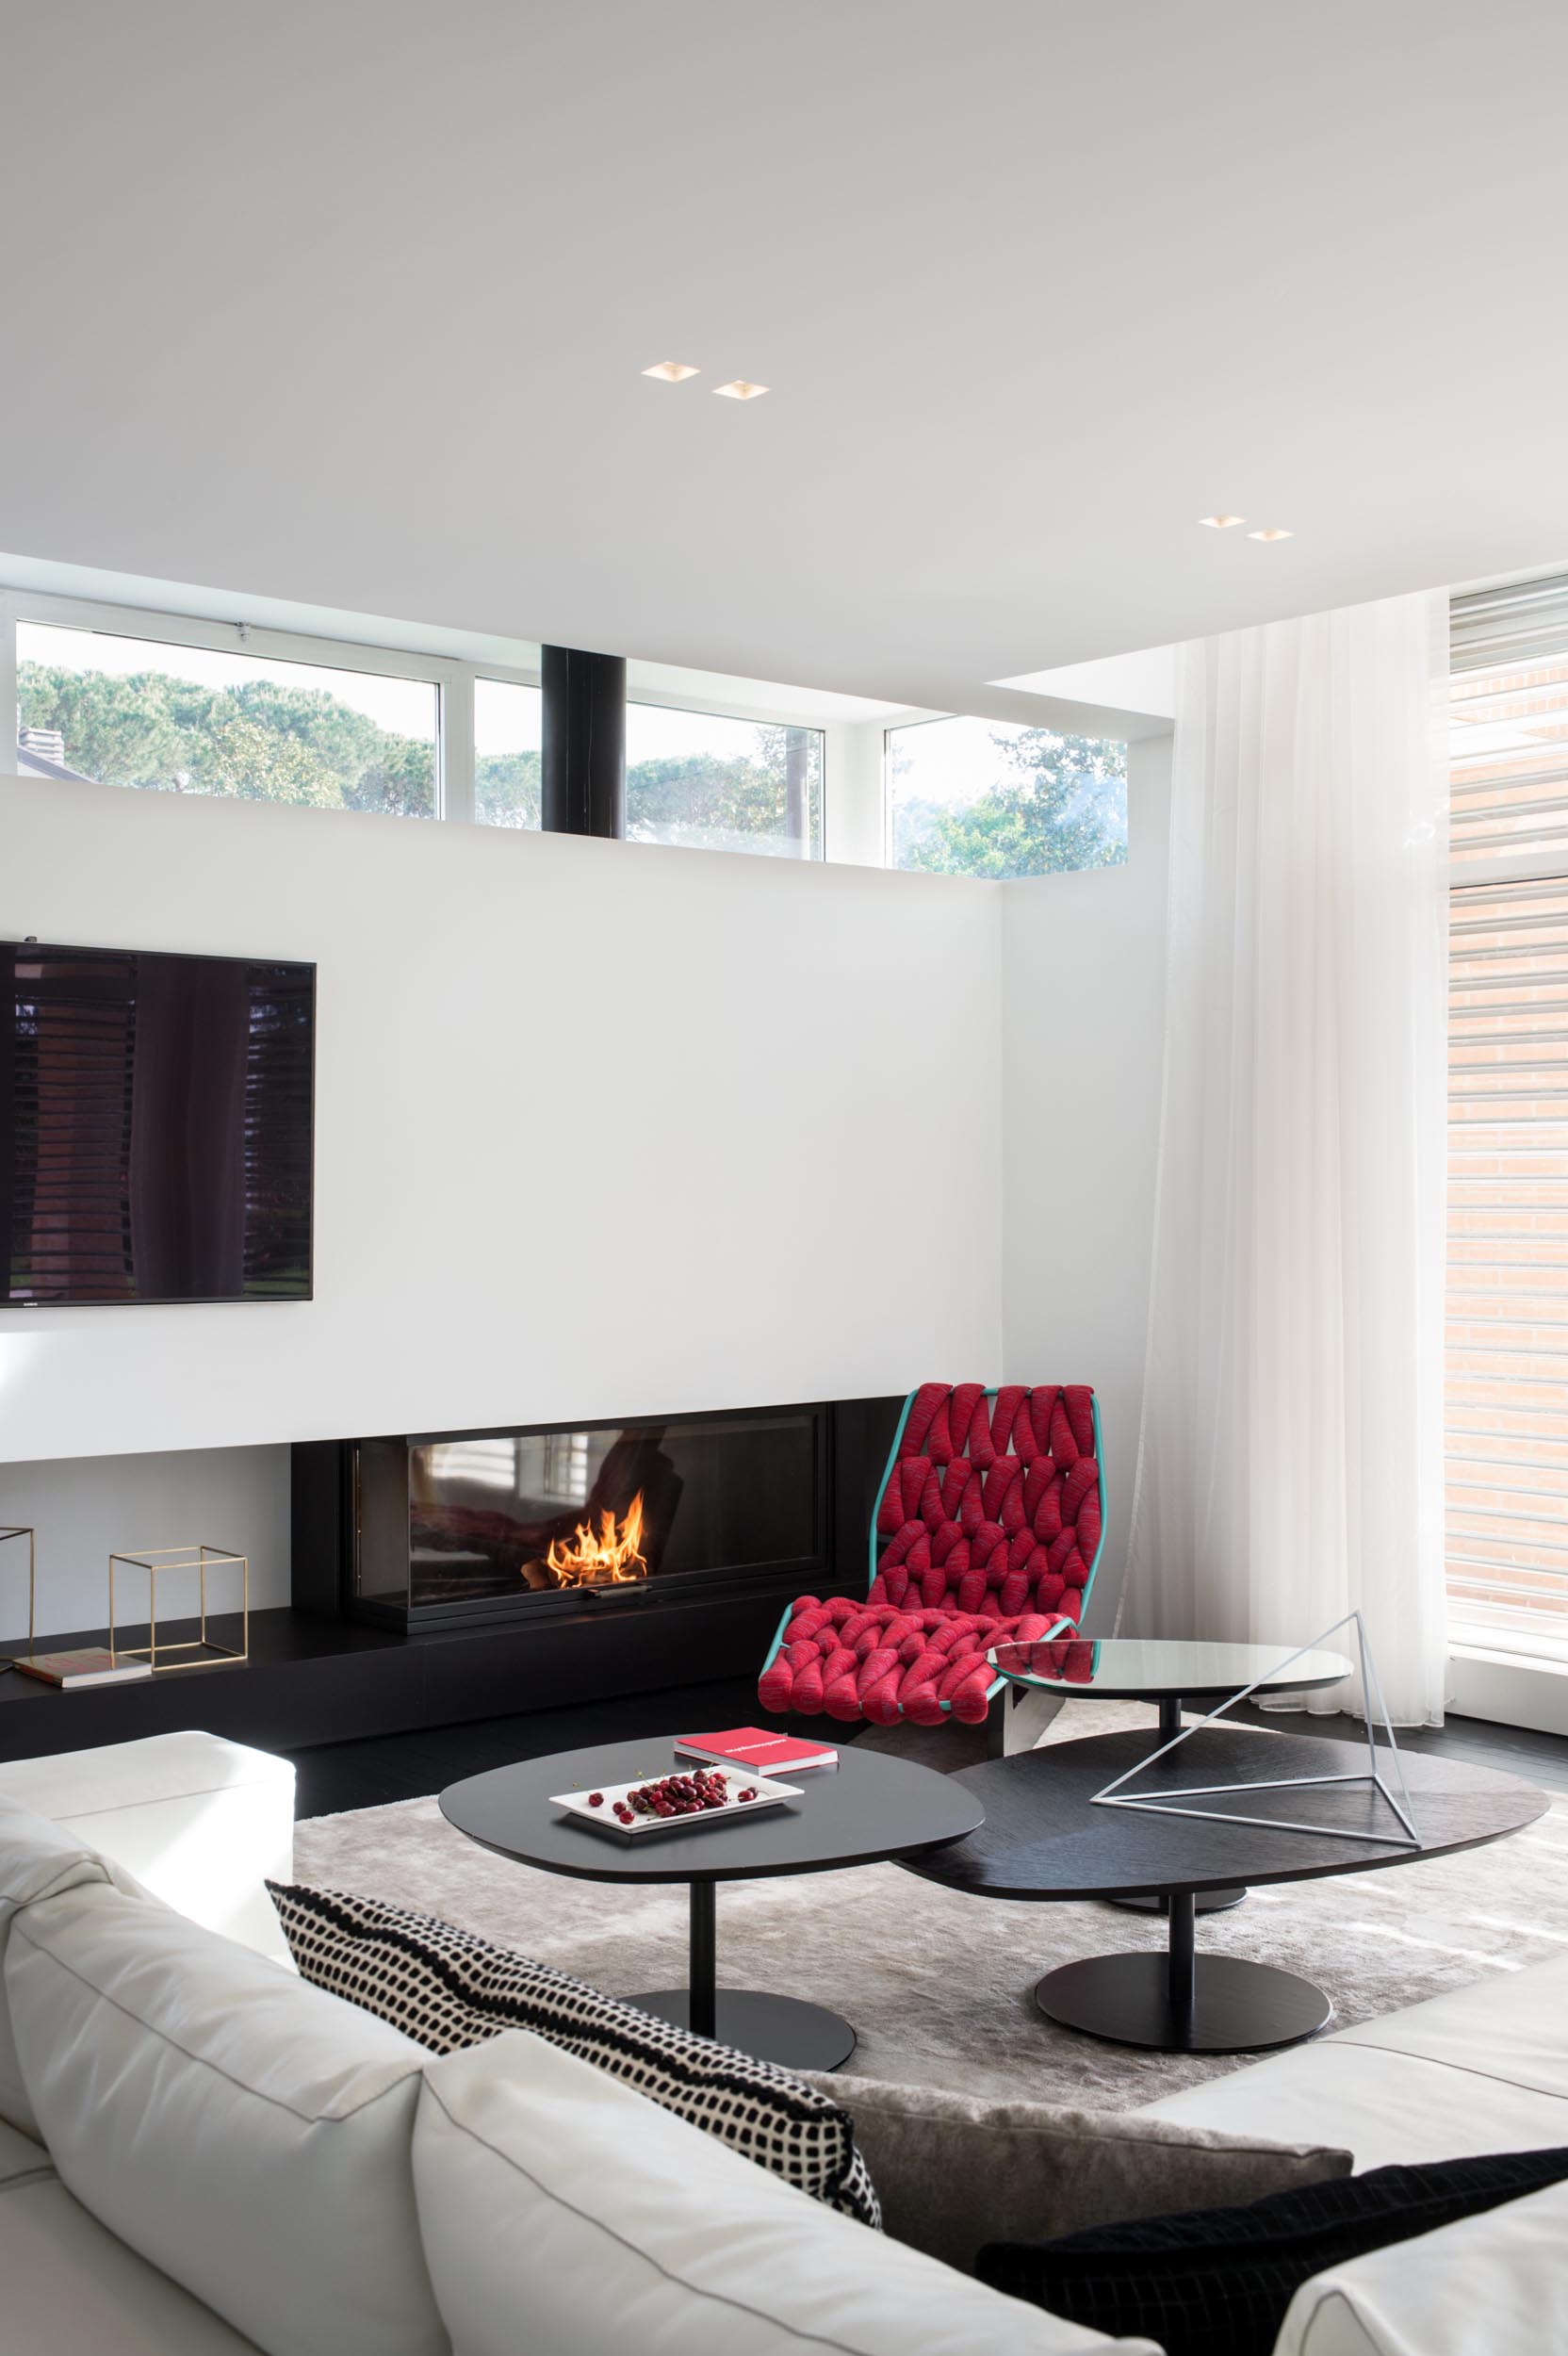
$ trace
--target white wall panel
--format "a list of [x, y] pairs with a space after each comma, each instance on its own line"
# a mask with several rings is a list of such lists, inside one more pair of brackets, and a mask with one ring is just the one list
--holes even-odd
[[0, 1311], [0, 1462], [248, 1446], [328, 1435], [891, 1392], [932, 1374], [993, 1377], [1001, 1355], [997, 1186], [1002, 1039], [999, 983], [1004, 894], [968, 881], [41, 782], [0, 782], [0, 935], [317, 960], [319, 970], [316, 1300], [306, 1304]]
[[1003, 1360], [1008, 1381], [1087, 1381], [1101, 1397], [1109, 1507], [1106, 1544], [1090, 1610], [1094, 1631], [1108, 1629], [1123, 1573], [1143, 1385], [1163, 1052], [1167, 871], [1171, 739], [1167, 735], [1129, 746], [1130, 860], [1122, 867], [1013, 882], [1002, 886], [1004, 945], [1004, 1168]]
[[[0, 1525], [20, 1524], [36, 1530], [39, 1638], [106, 1625], [108, 1556], [110, 1550], [166, 1548], [204, 1542], [229, 1547], [249, 1556], [253, 1611], [289, 1602], [289, 1455], [286, 1447], [232, 1448], [0, 1464]], [[26, 1629], [26, 1541], [19, 1539], [0, 1546], [0, 1632], [10, 1650]], [[147, 1612], [146, 1579], [127, 1572], [117, 1578], [117, 1606], [125, 1622]], [[195, 1605], [194, 1575], [160, 1584], [160, 1617], [175, 1616]], [[216, 1612], [238, 1597], [238, 1572], [223, 1570], [213, 1577], [210, 1600]]]

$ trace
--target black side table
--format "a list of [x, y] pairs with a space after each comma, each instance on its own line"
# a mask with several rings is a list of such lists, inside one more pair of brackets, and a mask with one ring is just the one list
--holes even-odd
[[[1204, 1783], [1237, 1785], [1233, 1822], [1095, 1806], [1095, 1794], [1147, 1757], [1147, 1737], [1135, 1732], [1089, 1738], [985, 1763], [952, 1776], [985, 1807], [985, 1824], [974, 1835], [930, 1857], [903, 1860], [908, 1870], [946, 1887], [988, 1899], [1040, 1901], [1150, 1895], [1169, 1900], [1168, 1948], [1081, 1959], [1046, 1974], [1035, 1990], [1040, 2010], [1064, 2026], [1111, 2040], [1170, 2052], [1247, 2053], [1289, 2043], [1315, 2033], [1332, 2014], [1330, 1998], [1305, 1979], [1249, 1959], [1196, 1952], [1195, 1900], [1200, 1892], [1239, 1883], [1281, 1883], [1388, 1868], [1498, 1839], [1534, 1821], [1548, 1807], [1548, 1795], [1516, 1777], [1421, 1753], [1399, 1754], [1421, 1846], [1394, 1846], [1364, 1837], [1400, 1831], [1383, 1799], [1364, 1785], [1346, 1783], [1312, 1792], [1313, 1832], [1246, 1818], [1300, 1816], [1302, 1794], [1256, 1789], [1261, 1765], [1271, 1775], [1305, 1778], [1343, 1772], [1348, 1744], [1316, 1738], [1219, 1727], [1210, 1728], [1139, 1778], [1139, 1789], [1178, 1788], [1200, 1770]], [[1224, 1796], [1204, 1801], [1211, 1811], [1232, 1806]]]
[[[1008, 1716], [1031, 1692], [1072, 1699], [1154, 1701], [1158, 1708], [1157, 1750], [1181, 1733], [1184, 1702], [1222, 1702], [1252, 1685], [1264, 1693], [1319, 1691], [1337, 1684], [1354, 1673], [1350, 1661], [1326, 1649], [1298, 1656], [1286, 1666], [1288, 1647], [1264, 1644], [1071, 1636], [994, 1647], [988, 1657], [1009, 1685], [991, 1734], [992, 1756], [1005, 1755]], [[1241, 1903], [1247, 1892], [1240, 1887], [1206, 1891], [1196, 1901], [1200, 1913], [1226, 1910]], [[1168, 1911], [1165, 1898], [1120, 1896], [1110, 1902], [1140, 1910]]]
[[854, 2027], [830, 2010], [792, 1997], [721, 1988], [716, 1986], [716, 1887], [722, 1881], [816, 1873], [912, 1856], [961, 1840], [983, 1824], [984, 1806], [959, 1780], [902, 1760], [845, 1746], [838, 1768], [800, 1776], [800, 1797], [773, 1811], [634, 1836], [600, 1829], [550, 1806], [549, 1794], [660, 1776], [675, 1765], [671, 1737], [592, 1747], [519, 1763], [458, 1782], [440, 1794], [441, 1811], [457, 1829], [498, 1855], [576, 1878], [633, 1885], [688, 1884], [690, 1898], [689, 1986], [637, 1995], [632, 2001], [664, 2019], [787, 2067], [831, 2070], [850, 2057], [857, 2040]]

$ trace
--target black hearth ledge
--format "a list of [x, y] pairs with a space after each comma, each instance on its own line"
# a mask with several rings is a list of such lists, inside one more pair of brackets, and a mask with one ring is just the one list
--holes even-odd
[[[709, 1597], [620, 1612], [598, 1609], [510, 1624], [403, 1633], [284, 1607], [252, 1612], [248, 1661], [167, 1670], [126, 1683], [63, 1691], [10, 1669], [0, 1674], [0, 1759], [30, 1758], [178, 1730], [200, 1729], [279, 1752], [757, 1674], [788, 1596], [757, 1592], [723, 1601]], [[49, 1650], [107, 1643], [106, 1628], [50, 1636]], [[237, 1614], [209, 1622], [223, 1642], [238, 1642]], [[195, 1635], [193, 1625], [160, 1627], [160, 1639]]]

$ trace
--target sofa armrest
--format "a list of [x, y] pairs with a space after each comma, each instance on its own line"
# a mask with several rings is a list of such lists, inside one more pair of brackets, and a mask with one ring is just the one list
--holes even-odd
[[49, 1819], [132, 1874], [162, 1902], [198, 1922], [292, 1968], [292, 1959], [265, 1887], [266, 1879], [291, 1880], [295, 1772], [289, 1760], [203, 1732], [191, 1730], [0, 1764], [0, 1795]]
[[1240, 2068], [1146, 2106], [1137, 2116], [1180, 2124], [1304, 2138], [1333, 2136], [1353, 2146], [1358, 2169], [1568, 2145], [1568, 2068], [1561, 2025], [1568, 2001], [1567, 1955], [1485, 1978]]
[[1562, 2251], [1568, 2240], [1568, 2184], [1560, 2184], [1325, 2270], [1296, 2293], [1275, 2346], [1275, 2356], [1535, 2356], [1559, 2341], [1561, 2323]]

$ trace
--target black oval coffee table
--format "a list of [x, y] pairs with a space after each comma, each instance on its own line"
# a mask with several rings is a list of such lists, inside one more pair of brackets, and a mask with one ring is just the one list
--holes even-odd
[[[1393, 1812], [1372, 1786], [1341, 1781], [1278, 1791], [1257, 1789], [1260, 1777], [1340, 1777], [1366, 1754], [1361, 1744], [1212, 1726], [1135, 1777], [1138, 1792], [1228, 1784], [1236, 1791], [1186, 1803], [1234, 1821], [1095, 1804], [1104, 1787], [1147, 1758], [1147, 1736], [1137, 1730], [1063, 1742], [961, 1771], [951, 1777], [984, 1807], [979, 1831], [931, 1857], [901, 1859], [909, 1872], [974, 1896], [1027, 1902], [1150, 1895], [1168, 1899], [1168, 1948], [1087, 1958], [1053, 1971], [1037, 1985], [1037, 2003], [1054, 2021], [1103, 2038], [1171, 2052], [1246, 2053], [1294, 2042], [1321, 2029], [1332, 2013], [1329, 1997], [1305, 1979], [1245, 1958], [1195, 1953], [1195, 1899], [1201, 1891], [1241, 1884], [1281, 1883], [1387, 1868], [1494, 1841], [1534, 1821], [1548, 1806], [1547, 1794], [1513, 1776], [1420, 1753], [1398, 1754], [1420, 1846], [1396, 1846], [1364, 1837], [1399, 1832]], [[1290, 1829], [1306, 1814], [1324, 1830]]]
[[591, 1824], [551, 1806], [549, 1794], [665, 1775], [675, 1763], [671, 1738], [598, 1745], [518, 1763], [457, 1782], [439, 1794], [442, 1812], [458, 1830], [494, 1853], [566, 1876], [628, 1885], [688, 1884], [690, 1892], [689, 1988], [641, 1994], [631, 2000], [658, 2016], [789, 2068], [838, 2069], [856, 2049], [856, 2030], [834, 2012], [796, 1998], [716, 1988], [716, 1885], [724, 1881], [825, 1872], [906, 1857], [961, 1840], [983, 1824], [984, 1804], [958, 1779], [884, 1755], [842, 1748], [838, 1768], [799, 1776], [799, 1797], [775, 1811], [632, 1836]]

